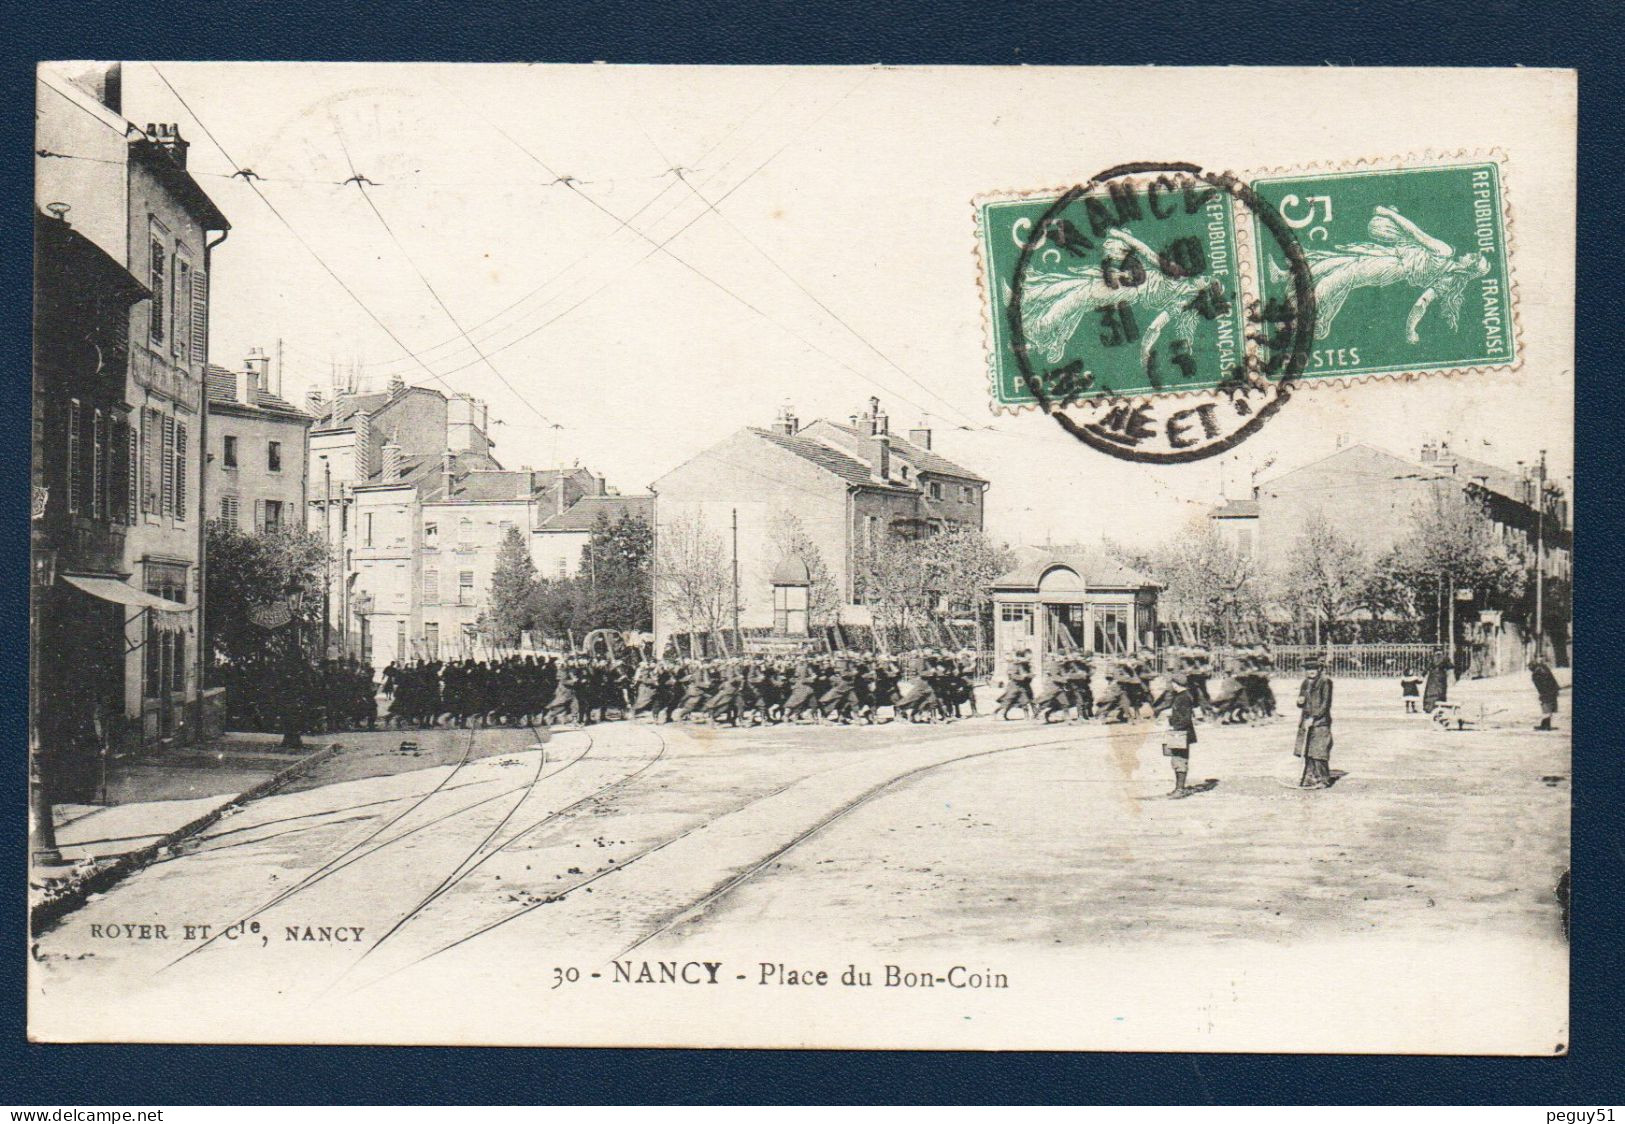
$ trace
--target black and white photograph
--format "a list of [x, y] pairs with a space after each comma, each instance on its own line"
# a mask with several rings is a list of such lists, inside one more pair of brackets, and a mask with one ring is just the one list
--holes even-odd
[[1432, 70], [183, 62], [45, 61], [36, 73], [28, 739], [28, 1030], [33, 1041], [1564, 1055], [1569, 1049], [1576, 85], [1573, 71], [1492, 69]]

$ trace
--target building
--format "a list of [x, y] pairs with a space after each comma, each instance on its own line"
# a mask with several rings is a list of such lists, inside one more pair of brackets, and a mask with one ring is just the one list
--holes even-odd
[[207, 398], [209, 414], [209, 445], [205, 457], [205, 492], [210, 507], [205, 516], [245, 531], [258, 532], [285, 527], [302, 528], [307, 502], [307, 437], [313, 418], [270, 389], [269, 359], [257, 350], [246, 359], [241, 370], [233, 371], [211, 364], [207, 369]]
[[532, 558], [541, 577], [553, 579], [581, 576], [582, 561], [593, 530], [601, 519], [613, 524], [625, 516], [640, 519], [652, 527], [654, 523], [654, 495], [621, 495], [610, 489], [582, 496], [562, 511], [552, 511], [545, 496], [539, 497], [535, 510], [541, 520], [533, 529], [530, 537]]
[[[870, 399], [867, 410], [844, 421], [817, 420], [803, 427], [788, 409], [768, 428], [743, 428], [674, 469], [654, 483], [657, 555], [663, 544], [698, 535], [728, 543], [730, 554], [737, 526], [740, 627], [771, 628], [775, 626], [774, 575], [785, 558], [785, 528], [793, 521], [805, 537], [822, 546], [822, 560], [839, 591], [841, 623], [870, 624], [858, 563], [864, 551], [888, 536], [915, 537], [954, 527], [982, 528], [986, 480], [933, 451], [931, 430], [918, 426], [904, 439], [893, 434], [877, 399]], [[656, 595], [655, 628], [658, 644], [684, 629], [664, 597]]]
[[309, 431], [306, 527], [326, 540], [332, 561], [328, 568], [325, 649], [330, 656], [376, 654], [375, 639], [383, 638], [390, 652], [399, 626], [413, 619], [414, 585], [421, 580], [416, 563], [421, 544], [421, 502], [433, 496], [445, 479], [477, 470], [500, 470], [486, 427], [485, 405], [466, 394], [449, 398], [438, 390], [393, 381], [383, 392], [360, 393], [352, 388], [336, 388], [330, 399], [314, 391], [307, 395], [305, 409], [316, 418]]
[[1533, 542], [1539, 526], [1547, 557], [1547, 576], [1567, 577], [1571, 571], [1572, 537], [1566, 496], [1555, 484], [1544, 483], [1544, 504], [1536, 505], [1536, 492], [1542, 490], [1535, 466], [1523, 464], [1513, 471], [1459, 454], [1444, 443], [1426, 444], [1413, 460], [1364, 443], [1353, 443], [1313, 462], [1255, 484], [1252, 497], [1227, 501], [1209, 514], [1217, 531], [1234, 546], [1253, 555], [1266, 567], [1282, 564], [1309, 520], [1320, 514], [1347, 528], [1357, 528], [1363, 545], [1375, 555], [1395, 545], [1409, 533], [1416, 510], [1440, 488], [1457, 489], [1481, 501], [1499, 537]]
[[[109, 380], [122, 380], [118, 403], [82, 404], [73, 455], [87, 464], [91, 486], [77, 497], [95, 512], [106, 509], [110, 476], [97, 499], [96, 474], [119, 470], [124, 488], [122, 550], [116, 566], [76, 585], [81, 592], [110, 604], [121, 617], [122, 684], [103, 724], [104, 741], [126, 748], [155, 746], [189, 738], [201, 709], [198, 651], [201, 634], [204, 483], [200, 456], [206, 437], [203, 392], [212, 250], [226, 237], [230, 224], [187, 170], [187, 140], [170, 124], [139, 126], [122, 116], [121, 73], [116, 63], [39, 67], [37, 73], [36, 190], [38, 209], [57, 216], [139, 282], [145, 294], [118, 315], [115, 339], [97, 331], [85, 354]], [[110, 308], [129, 294], [122, 282], [108, 295]]]
[[1072, 652], [1119, 654], [1156, 646], [1158, 582], [1112, 559], [1053, 554], [1028, 548], [1019, 551], [1020, 563], [993, 583], [995, 679], [1003, 682], [1013, 656], [1024, 651], [1032, 657], [1036, 680], [1048, 681], [1059, 656]]
[[[1441, 491], [1456, 491], [1480, 503], [1499, 542], [1533, 547], [1540, 542], [1544, 579], [1567, 581], [1572, 577], [1572, 531], [1567, 497], [1559, 486], [1545, 479], [1538, 465], [1522, 464], [1511, 470], [1461, 454], [1444, 442], [1429, 442], [1411, 459], [1365, 443], [1348, 444], [1317, 460], [1255, 484], [1252, 496], [1228, 501], [1210, 513], [1216, 531], [1235, 548], [1251, 555], [1266, 570], [1282, 566], [1310, 520], [1322, 515], [1357, 538], [1370, 555], [1379, 556], [1409, 535], [1416, 512]], [[1525, 644], [1520, 631], [1504, 624], [1499, 611], [1478, 606], [1458, 595], [1451, 603], [1465, 615], [1457, 620], [1457, 640], [1468, 647], [1476, 669], [1487, 674], [1521, 666]], [[1566, 663], [1566, 631], [1553, 633], [1560, 661]]]

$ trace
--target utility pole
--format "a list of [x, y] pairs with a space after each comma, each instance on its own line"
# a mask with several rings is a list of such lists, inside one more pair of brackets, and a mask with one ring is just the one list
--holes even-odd
[[332, 542], [330, 522], [330, 508], [332, 496], [331, 483], [331, 468], [329, 459], [325, 456], [321, 458], [324, 468], [324, 543], [326, 547], [324, 555], [323, 621], [321, 658], [326, 659], [329, 650], [331, 625], [330, 621]]
[[1538, 469], [1535, 502], [1537, 516], [1536, 531], [1535, 632], [1535, 654], [1538, 659], [1544, 656], [1543, 606], [1544, 550], [1544, 510], [1546, 479], [1546, 450], [1542, 449]]
[[740, 631], [739, 573], [738, 550], [738, 526], [737, 507], [732, 512], [732, 619], [736, 642], [742, 646], [742, 639]]

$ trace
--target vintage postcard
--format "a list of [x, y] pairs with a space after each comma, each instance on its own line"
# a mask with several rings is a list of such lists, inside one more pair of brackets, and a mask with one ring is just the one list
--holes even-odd
[[794, 68], [59, 61], [37, 69], [30, 651], [30, 1033], [37, 1041], [571, 1045], [1564, 1054], [1568, 1040], [1576, 86], [1573, 72], [1529, 70]]

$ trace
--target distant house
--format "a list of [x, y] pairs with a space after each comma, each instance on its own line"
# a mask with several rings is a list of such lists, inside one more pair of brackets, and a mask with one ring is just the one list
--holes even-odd
[[[958, 526], [982, 529], [987, 480], [933, 451], [931, 430], [921, 427], [910, 430], [907, 439], [894, 435], [877, 399], [870, 399], [867, 410], [844, 421], [817, 420], [803, 427], [791, 411], [785, 409], [770, 428], [743, 428], [660, 477], [653, 485], [657, 546], [679, 528], [696, 526], [730, 544], [737, 517], [740, 584], [740, 624], [748, 629], [775, 625], [773, 576], [784, 559], [779, 530], [790, 516], [819, 547], [842, 600], [842, 623], [871, 623], [856, 560], [883, 536], [916, 537]], [[657, 595], [654, 630], [661, 641], [681, 629]]]
[[655, 496], [651, 495], [627, 495], [606, 493], [583, 496], [562, 512], [547, 513], [545, 499], [537, 506], [543, 519], [534, 528], [530, 537], [532, 558], [540, 576], [548, 578], [574, 577], [579, 573], [584, 547], [588, 544], [593, 529], [601, 518], [613, 524], [628, 515], [653, 526]]
[[210, 508], [204, 516], [253, 533], [280, 527], [303, 528], [307, 485], [307, 433], [314, 419], [268, 388], [268, 358], [256, 351], [237, 372], [210, 363], [206, 372], [209, 448], [205, 457], [205, 492]]

